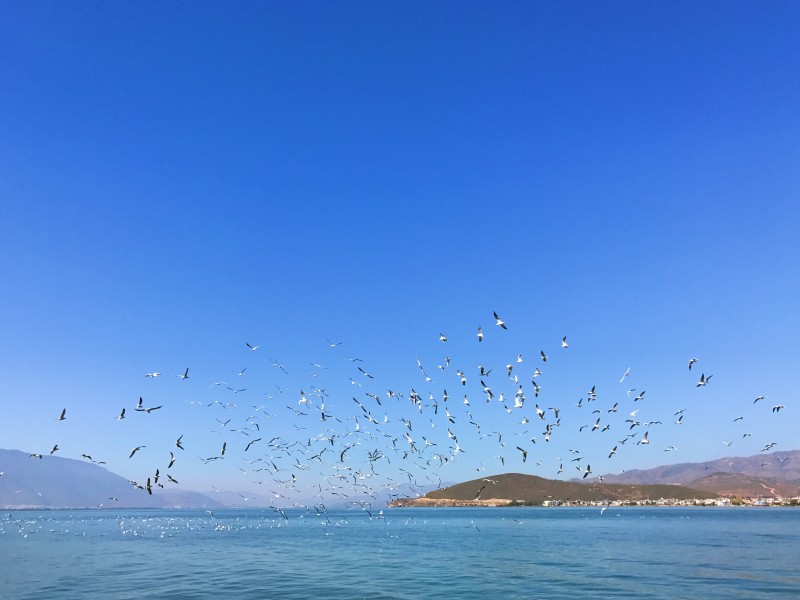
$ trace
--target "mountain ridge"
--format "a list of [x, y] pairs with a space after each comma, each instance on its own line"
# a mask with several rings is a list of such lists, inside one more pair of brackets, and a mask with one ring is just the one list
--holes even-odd
[[800, 482], [800, 449], [789, 451], [776, 451], [769, 454], [760, 454], [743, 457], [725, 457], [709, 461], [693, 463], [679, 463], [660, 466], [648, 469], [626, 471], [622, 473], [602, 475], [603, 481], [611, 483], [662, 484], [672, 484], [685, 485], [716, 472], [735, 473], [756, 477], [764, 477], [788, 481]]
[[41, 458], [33, 458], [31, 454], [16, 450], [0, 449], [0, 470], [3, 474], [0, 478], [0, 507], [5, 509], [20, 508], [160, 508], [220, 508], [224, 505], [198, 492], [187, 490], [162, 489], [153, 484], [152, 496], [143, 489], [135, 488], [131, 482], [99, 465], [79, 460], [48, 455]]

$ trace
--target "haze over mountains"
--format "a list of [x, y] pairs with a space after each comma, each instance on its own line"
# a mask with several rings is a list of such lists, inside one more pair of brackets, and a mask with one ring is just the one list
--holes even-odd
[[[30, 453], [0, 448], [0, 508], [113, 508], [117, 507], [134, 508], [214, 508], [231, 507], [244, 508], [285, 507], [292, 504], [269, 489], [263, 494], [236, 491], [214, 490], [202, 493], [184, 489], [161, 489], [155, 482], [151, 481], [152, 495], [133, 486], [132, 482], [111, 472], [104, 467], [90, 462], [47, 455], [40, 459], [31, 457]], [[378, 492], [374, 500], [374, 505], [383, 505], [390, 499], [388, 492]], [[401, 486], [401, 493], [412, 494], [410, 486]], [[433, 488], [416, 488], [427, 492]], [[162, 472], [160, 477], [167, 478]]]
[[761, 454], [745, 457], [727, 457], [715, 460], [697, 463], [682, 463], [662, 466], [644, 470], [632, 470], [617, 474], [602, 475], [605, 482], [647, 484], [688, 484], [714, 473], [737, 473], [750, 476], [788, 481], [800, 484], [800, 449], [791, 451], [778, 451], [768, 454]]
[[[133, 486], [131, 482], [96, 464], [54, 456], [44, 456], [39, 460], [24, 452], [0, 449], [0, 508], [88, 508], [94, 507], [167, 508], [200, 508], [285, 506], [280, 497], [270, 491], [270, 495], [215, 490], [204, 494], [190, 490], [162, 489], [153, 482], [153, 495]], [[684, 463], [603, 476], [603, 484], [596, 476], [579, 482], [565, 482], [515, 474], [503, 475], [504, 483], [499, 487], [495, 484], [487, 485], [483, 493], [483, 498], [502, 497], [512, 489], [517, 493], [524, 488], [526, 496], [544, 499], [562, 496], [576, 498], [587, 493], [587, 500], [610, 494], [614, 497], [640, 493], [631, 489], [631, 484], [653, 486], [646, 494], [671, 493], [681, 497], [682, 492], [673, 488], [655, 489], [655, 487], [682, 485], [694, 490], [723, 495], [790, 497], [800, 495], [800, 449], [746, 457], [731, 457], [700, 463]], [[462, 499], [474, 499], [477, 489], [473, 482], [466, 482], [427, 493], [432, 498], [452, 497]], [[378, 495], [375, 499], [375, 505], [386, 503], [390, 497]], [[589, 493], [587, 484], [593, 484], [594, 493]]]
[[152, 495], [135, 487], [127, 480], [96, 464], [54, 456], [43, 456], [40, 460], [20, 451], [0, 449], [0, 470], [3, 474], [0, 478], [0, 506], [7, 508], [21, 507], [44, 508], [126, 507], [135, 508], [213, 508], [224, 505], [200, 493], [187, 490], [176, 491], [157, 488]]

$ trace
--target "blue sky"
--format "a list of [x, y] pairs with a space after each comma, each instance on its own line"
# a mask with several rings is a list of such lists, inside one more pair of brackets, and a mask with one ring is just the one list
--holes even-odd
[[[259, 405], [261, 426], [288, 441], [322, 435], [333, 424], [294, 414], [300, 391], [323, 387], [342, 440], [357, 440], [351, 468], [369, 469], [362, 452], [388, 444], [385, 431], [407, 450], [401, 416], [415, 423], [410, 434], [436, 440], [435, 451], [450, 457], [447, 423], [435, 421], [427, 397], [448, 390], [465, 451], [436, 473], [449, 482], [472, 478], [481, 472], [521, 471], [551, 477], [576, 447], [596, 473], [756, 453], [767, 443], [794, 450], [798, 274], [800, 127], [800, 9], [789, 3], [425, 3], [142, 3], [127, 5], [10, 2], [0, 8], [0, 269], [3, 275], [0, 398], [4, 412], [1, 446], [40, 453], [59, 443], [61, 456], [98, 455], [116, 472], [136, 480], [162, 461], [180, 433], [193, 441], [180, 466], [187, 486], [256, 489], [241, 447], [250, 434], [219, 432], [218, 418], [241, 426]], [[526, 358], [516, 369], [527, 396], [525, 407], [508, 416], [497, 402], [485, 404], [477, 366], [494, 369], [487, 383], [512, 405], [516, 388], [503, 373], [519, 352]], [[604, 458], [628, 430], [624, 420], [636, 408], [665, 424], [650, 427], [650, 443]], [[430, 477], [432, 446], [420, 456], [381, 463], [386, 478], [402, 476], [399, 466]], [[577, 431], [598, 416], [574, 405], [595, 384], [606, 433]], [[547, 445], [533, 403], [562, 408], [562, 422]], [[390, 423], [355, 433], [353, 395]], [[336, 466], [316, 464], [300, 473], [310, 485]], [[378, 405], [364, 394], [391, 389], [405, 395]], [[469, 409], [485, 433], [505, 432], [505, 448], [467, 423]], [[203, 465], [223, 440], [233, 448], [224, 461]], [[531, 373], [540, 367], [541, 402], [533, 397]], [[139, 395], [159, 412], [132, 414]], [[425, 399], [422, 414], [407, 399], [412, 387]], [[647, 390], [647, 400], [633, 404], [628, 389]], [[145, 444], [148, 454], [127, 459], [131, 446]], [[515, 447], [521, 439], [530, 453], [524, 465]], [[494, 326], [493, 310], [508, 322], [508, 332]], [[714, 376], [705, 388], [695, 387], [701, 371]], [[205, 405], [214, 400], [237, 403], [237, 409]], [[673, 412], [686, 407], [683, 425], [675, 426]], [[418, 356], [433, 381], [426, 382], [415, 364]], [[461, 386], [455, 369], [465, 370], [469, 385]], [[535, 359], [541, 349], [551, 357], [546, 365]], [[190, 380], [174, 377], [189, 366]], [[124, 405], [130, 419], [115, 420]], [[478, 324], [487, 336], [477, 345]], [[54, 422], [65, 406], [67, 421]], [[448, 371], [436, 369], [450, 355]]]

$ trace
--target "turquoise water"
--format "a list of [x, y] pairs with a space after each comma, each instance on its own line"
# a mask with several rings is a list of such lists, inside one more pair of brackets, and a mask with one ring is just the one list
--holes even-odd
[[800, 509], [636, 508], [529, 508], [475, 509], [419, 508], [372, 510], [285, 511], [286, 518], [274, 510], [218, 510], [213, 512], [173, 510], [88, 511], [13, 511], [0, 515], [0, 597], [17, 599], [70, 598], [345, 598], [748, 598], [800, 598]]

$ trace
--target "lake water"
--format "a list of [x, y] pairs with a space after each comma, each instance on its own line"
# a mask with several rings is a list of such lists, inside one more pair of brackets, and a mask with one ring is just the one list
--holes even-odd
[[598, 508], [424, 508], [352, 510], [285, 510], [285, 517], [274, 510], [217, 510], [213, 511], [149, 510], [10, 511], [0, 515], [0, 597], [9, 599], [80, 598], [417, 598], [664, 598], [800, 598], [800, 510], [788, 508], [611, 508], [602, 511]]

